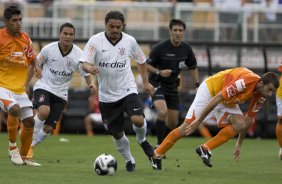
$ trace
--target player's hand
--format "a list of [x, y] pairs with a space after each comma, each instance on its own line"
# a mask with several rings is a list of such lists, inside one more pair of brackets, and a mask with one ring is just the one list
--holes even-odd
[[42, 76], [42, 69], [38, 66], [36, 65], [34, 68], [34, 73], [35, 77], [39, 78], [39, 80]]
[[143, 84], [145, 92], [151, 95], [152, 96], [154, 94], [155, 90], [155, 88], [148, 82], [144, 83]]
[[166, 70], [160, 70], [160, 74], [159, 75], [163, 77], [167, 77], [171, 76], [172, 72], [172, 70], [168, 69], [164, 69]]
[[89, 86], [91, 94], [95, 94], [97, 91], [97, 86], [94, 84], [90, 84]]
[[185, 127], [185, 134], [186, 136], [190, 135], [197, 129], [200, 124], [201, 123], [195, 120], [192, 122], [192, 123]]
[[235, 149], [233, 155], [234, 155], [234, 159], [235, 161], [239, 161], [240, 159], [240, 146], [236, 144]]
[[95, 74], [93, 75], [99, 74], [99, 69], [95, 66], [97, 65], [89, 65], [88, 68], [88, 73]]

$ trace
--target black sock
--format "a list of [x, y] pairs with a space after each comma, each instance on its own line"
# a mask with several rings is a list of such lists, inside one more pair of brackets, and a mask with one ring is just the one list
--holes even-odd
[[157, 144], [160, 145], [165, 138], [167, 134], [166, 135], [167, 130], [165, 129], [167, 129], [165, 123], [166, 122], [158, 119], [157, 118], [156, 125], [156, 133], [158, 141]]

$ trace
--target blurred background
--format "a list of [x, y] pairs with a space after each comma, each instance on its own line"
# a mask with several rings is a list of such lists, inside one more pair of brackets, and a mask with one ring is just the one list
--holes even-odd
[[[282, 0], [161, 0], [157, 1], [149, 0], [44, 0], [0, 0], [0, 27], [4, 26], [2, 16], [5, 7], [12, 4], [20, 6], [23, 12], [23, 30], [29, 34], [33, 42], [35, 51], [38, 53], [43, 46], [58, 39], [59, 28], [62, 23], [71, 22], [76, 28], [76, 36], [75, 43], [83, 49], [88, 39], [93, 35], [104, 30], [104, 19], [107, 12], [111, 10], [119, 10], [125, 15], [126, 23], [126, 28], [125, 32], [135, 37], [147, 56], [153, 45], [158, 42], [169, 38], [168, 23], [171, 18], [181, 18], [187, 25], [185, 39], [192, 47], [197, 59], [201, 80], [210, 75], [226, 68], [241, 66], [247, 67], [256, 72], [260, 75], [268, 71], [277, 72], [277, 67], [282, 61]], [[90, 106], [92, 102], [89, 98], [90, 93], [83, 78], [76, 73], [70, 87], [68, 105], [61, 119], [61, 123], [54, 134], [63, 133], [85, 133], [85, 126], [84, 122], [86, 115], [91, 112]], [[275, 127], [277, 120], [276, 113], [275, 96], [272, 97], [257, 115], [254, 125], [248, 132], [248, 137], [275, 138]], [[179, 122], [182, 122], [195, 95], [194, 85], [185, 69], [181, 72], [180, 95], [181, 101]], [[149, 133], [154, 135], [154, 112], [149, 110]], [[104, 133], [104, 127], [97, 122], [93, 127], [94, 133]], [[218, 131], [212, 121], [208, 127], [213, 135]], [[127, 133], [133, 133], [129, 120], [127, 118], [126, 129]], [[0, 116], [1, 124], [1, 131], [5, 131], [5, 119]], [[132, 70], [138, 79], [136, 65], [132, 61]], [[140, 87], [140, 94], [145, 102], [146, 96]], [[244, 113], [248, 107], [248, 103], [241, 106]], [[196, 131], [195, 136], [199, 136]]]

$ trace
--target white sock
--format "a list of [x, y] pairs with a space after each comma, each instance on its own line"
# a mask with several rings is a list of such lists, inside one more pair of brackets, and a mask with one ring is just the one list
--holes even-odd
[[35, 122], [33, 136], [33, 138], [31, 146], [35, 146], [37, 141], [36, 142], [37, 138], [39, 132], [42, 128], [45, 121], [44, 119], [43, 121], [39, 119], [37, 115], [34, 117]]
[[37, 133], [36, 140], [35, 138], [32, 142], [32, 146], [35, 146], [40, 143], [47, 137], [51, 134], [49, 133], [47, 133], [41, 128], [39, 132]]
[[125, 160], [126, 162], [131, 161], [133, 163], [135, 163], [135, 161], [130, 151], [129, 141], [127, 137], [126, 137], [124, 133], [123, 137], [118, 140], [116, 140], [113, 136], [113, 140], [116, 148], [121, 154]]
[[15, 143], [13, 143], [9, 141], [9, 147], [17, 147], [16, 141]]
[[146, 139], [145, 135], [146, 137], [147, 128], [147, 124], [145, 119], [144, 118], [144, 123], [142, 127], [140, 127], [140, 128], [136, 126], [133, 124], [133, 130], [135, 131], [136, 135], [136, 139], [139, 144], [140, 144], [146, 140]]

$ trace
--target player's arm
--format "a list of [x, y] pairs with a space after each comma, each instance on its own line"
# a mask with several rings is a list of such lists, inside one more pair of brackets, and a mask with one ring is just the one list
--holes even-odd
[[197, 88], [198, 88], [200, 84], [199, 81], [199, 77], [198, 68], [193, 68], [195, 69], [191, 69], [189, 70], [190, 72], [191, 77], [194, 82], [194, 87]]
[[94, 76], [92, 75], [89, 75], [85, 76], [85, 78], [86, 82], [90, 89], [91, 93], [91, 94], [95, 94], [97, 91], [97, 87], [95, 83]]
[[153, 73], [157, 75], [161, 74], [160, 73], [160, 70], [157, 68], [148, 63], [147, 64], [146, 63], [148, 72]]
[[147, 67], [146, 63], [141, 64], [137, 63], [138, 70], [141, 76], [143, 84], [144, 89], [148, 94], [153, 95], [153, 94], [155, 91], [154, 87], [149, 83], [148, 78], [147, 71]]
[[41, 72], [42, 72], [40, 67], [39, 66], [39, 62], [37, 58], [35, 58], [31, 63], [28, 68], [28, 72], [27, 77], [25, 84], [25, 89], [28, 94], [29, 90], [29, 85], [31, 81], [31, 80], [33, 77], [34, 76], [38, 78], [39, 78], [43, 77], [41, 76]]
[[233, 154], [234, 156], [234, 158], [237, 162], [240, 158], [240, 152], [241, 146], [246, 135], [248, 130], [252, 124], [254, 120], [254, 117], [256, 114], [260, 109], [265, 100], [266, 99], [259, 97], [261, 96], [256, 96], [251, 99], [250, 105], [248, 109], [248, 111], [245, 116], [244, 119], [245, 124], [245, 128], [240, 131], [239, 133], [235, 147], [235, 150]]
[[87, 73], [94, 74], [95, 75], [99, 73], [99, 71], [97, 67], [93, 64], [93, 65], [88, 62], [81, 62], [82, 64], [82, 69]]

